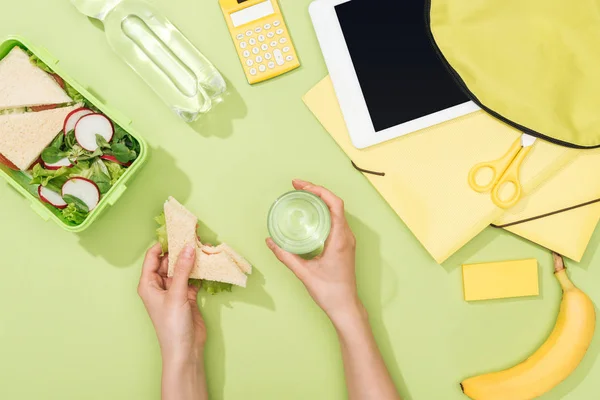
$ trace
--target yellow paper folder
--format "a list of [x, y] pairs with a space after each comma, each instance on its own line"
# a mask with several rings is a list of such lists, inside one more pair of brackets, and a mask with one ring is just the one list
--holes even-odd
[[537, 296], [539, 292], [538, 265], [536, 259], [527, 259], [529, 260], [509, 261], [490, 263], [471, 264], [463, 265], [463, 277], [464, 297], [465, 301], [474, 301], [507, 298], [531, 296]]
[[[324, 127], [349, 157], [359, 168], [386, 174], [382, 176], [369, 173], [365, 175], [437, 262], [441, 263], [494, 221], [498, 220], [504, 212], [493, 204], [489, 193], [477, 193], [469, 187], [467, 178], [471, 168], [479, 162], [497, 158], [505, 152], [521, 133], [508, 126], [497, 121], [483, 111], [478, 112], [359, 151], [351, 144], [345, 124], [331, 81], [328, 76], [305, 95], [304, 101]], [[522, 168], [521, 177], [525, 194], [529, 193], [578, 155], [576, 150], [565, 148], [542, 141], [537, 141]]]
[[494, 224], [576, 261], [580, 261], [583, 256], [600, 218], [600, 202], [593, 202], [600, 198], [600, 149], [592, 150], [579, 150], [576, 158], [568, 164], [531, 194], [523, 198], [521, 202], [497, 219]]

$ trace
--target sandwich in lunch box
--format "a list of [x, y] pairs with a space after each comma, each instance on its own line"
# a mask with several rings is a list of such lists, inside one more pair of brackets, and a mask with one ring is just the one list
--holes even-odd
[[212, 246], [202, 243], [197, 235], [198, 218], [171, 196], [164, 205], [164, 213], [155, 220], [162, 226], [156, 231], [164, 253], [169, 253], [168, 277], [173, 277], [174, 269], [179, 255], [186, 245], [196, 246], [196, 263], [190, 275], [190, 279], [202, 281], [202, 286], [208, 293], [215, 294], [222, 291], [231, 291], [232, 285], [246, 287], [247, 275], [252, 274], [252, 265], [225, 243], [216, 246]]
[[98, 205], [103, 196], [108, 193], [140, 153], [140, 143], [106, 116], [33, 54], [16, 45], [0, 62], [0, 163], [11, 169], [24, 172], [31, 180], [30, 185], [37, 190], [39, 200], [55, 208], [64, 221], [72, 225], [80, 225]]

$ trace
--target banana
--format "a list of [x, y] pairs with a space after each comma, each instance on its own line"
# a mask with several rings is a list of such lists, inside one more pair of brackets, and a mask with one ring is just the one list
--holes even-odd
[[528, 400], [536, 398], [549, 391], [569, 376], [577, 367], [586, 353], [594, 334], [596, 317], [593, 304], [589, 297], [575, 286], [567, 276], [562, 257], [554, 253], [555, 275], [563, 290], [563, 296], [557, 321], [554, 329], [545, 343], [531, 356], [524, 362], [509, 369], [502, 371], [469, 378], [461, 383], [462, 391], [473, 400]]

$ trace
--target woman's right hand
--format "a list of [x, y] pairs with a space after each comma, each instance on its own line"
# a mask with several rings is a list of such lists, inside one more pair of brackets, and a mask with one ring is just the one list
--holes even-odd
[[331, 215], [331, 232], [321, 255], [311, 260], [306, 260], [297, 255], [289, 253], [276, 245], [271, 238], [267, 239], [267, 245], [279, 260], [284, 264], [302, 281], [312, 298], [325, 312], [337, 327], [350, 317], [360, 316], [364, 313], [364, 309], [358, 297], [355, 272], [355, 256], [356, 240], [346, 220], [343, 201], [325, 188], [300, 180], [293, 180], [294, 189], [308, 191], [320, 197], [328, 205]]

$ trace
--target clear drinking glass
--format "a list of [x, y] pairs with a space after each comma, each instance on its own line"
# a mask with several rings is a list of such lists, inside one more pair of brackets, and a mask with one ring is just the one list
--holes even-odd
[[107, 39], [113, 49], [181, 118], [188, 122], [196, 120], [200, 114], [208, 112], [212, 107], [214, 101], [219, 101], [226, 88], [226, 84], [220, 73], [213, 65], [171, 22], [151, 6], [143, 1], [133, 0], [71, 0], [80, 12], [103, 22]]
[[306, 191], [291, 191], [277, 199], [270, 209], [268, 219], [268, 228], [270, 236], [277, 245], [287, 251], [308, 258], [315, 257], [321, 253], [325, 242], [330, 234], [331, 224], [330, 210], [320, 197]]

